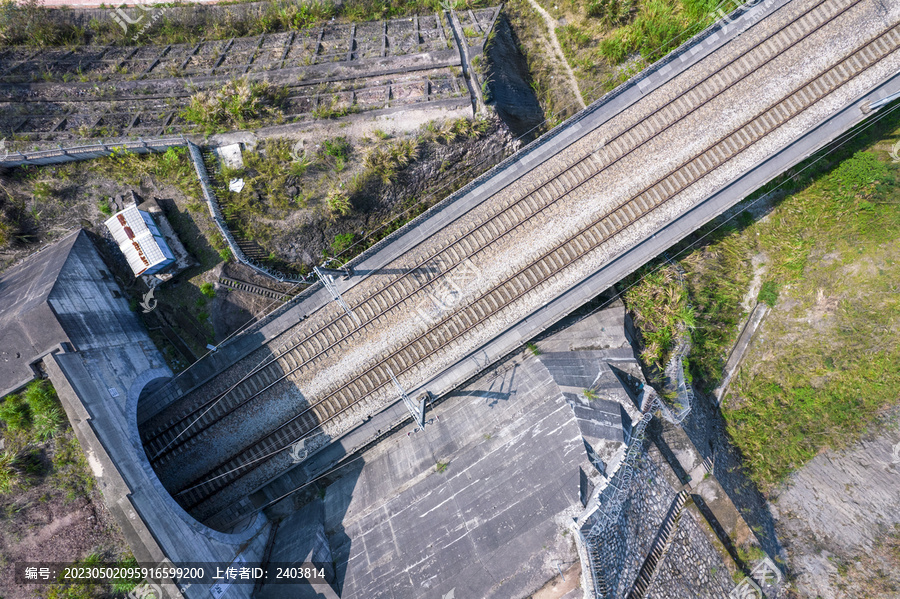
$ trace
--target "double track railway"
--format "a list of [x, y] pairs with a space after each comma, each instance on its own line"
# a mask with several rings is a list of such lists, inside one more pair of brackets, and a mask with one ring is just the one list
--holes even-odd
[[[707, 74], [698, 84], [662, 104], [649, 118], [622, 128], [606, 140], [600, 151], [560, 153], [563, 164], [518, 196], [498, 193], [486, 203], [494, 210], [459, 238], [431, 246], [417, 268], [398, 276], [369, 295], [349, 302], [361, 321], [359, 325], [341, 312], [333, 311], [325, 322], [310, 322], [311, 329], [293, 332], [279, 351], [226, 388], [204, 399], [197, 393], [186, 396], [193, 404], [184, 416], [146, 429], [145, 446], [156, 468], [164, 468], [190, 449], [192, 439], [242, 407], [265, 399], [267, 391], [285, 379], [315, 368], [319, 358], [351, 346], [363, 327], [378, 327], [390, 312], [411, 310], [434, 288], [442, 284], [469, 260], [505, 237], [514, 236], [528, 223], [570, 194], [595, 182], [605, 171], [669, 129], [682, 122], [731, 87], [835, 21], [864, 0], [818, 1], [738, 56]], [[439, 318], [424, 331], [371, 359], [369, 366], [355, 372], [261, 437], [233, 451], [230, 457], [187, 482], [170, 489], [185, 509], [209, 515], [204, 505], [212, 496], [298, 441], [316, 433], [324, 425], [348, 418], [357, 421], [366, 413], [366, 398], [392, 389], [391, 371], [398, 377], [424, 367], [440, 351], [479, 331], [498, 315], [550, 284], [556, 276], [593, 254], [685, 190], [778, 129], [900, 48], [900, 24], [859, 44], [839, 62], [806, 81], [711, 144], [665, 176], [651, 182], [617, 206], [607, 210], [565, 240]]]

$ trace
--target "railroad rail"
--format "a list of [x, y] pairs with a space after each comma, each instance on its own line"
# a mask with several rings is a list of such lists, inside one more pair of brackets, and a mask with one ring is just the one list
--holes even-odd
[[[372, 357], [372, 366], [357, 373], [254, 442], [234, 452], [231, 458], [172, 490], [184, 507], [193, 511], [224, 487], [297, 441], [313, 434], [323, 425], [361, 412], [366, 398], [390, 386], [389, 368], [399, 376], [424, 365], [435, 353], [467, 335], [475, 334], [485, 323], [656, 210], [666, 202], [889, 55], [900, 47], [900, 30], [895, 26], [860, 45], [840, 62], [812, 78], [707, 147], [666, 176], [655, 181], [572, 236], [466, 304], [445, 315], [428, 330], [386, 353]], [[390, 310], [409, 309], [416, 298], [426, 298], [427, 287], [437, 285], [464, 262], [500, 238], [513, 234], [525, 223], [573, 191], [593, 181], [600, 173], [689, 115], [740, 80], [822, 28], [855, 5], [860, 1], [818, 2], [736, 58], [712, 72], [697, 85], [667, 102], [651, 117], [621, 130], [603, 145], [603, 151], [564, 156], [569, 163], [532, 186], [527, 194], [499, 202], [495, 215], [475, 226], [469, 233], [439, 249], [412, 273], [397, 277], [381, 290], [351, 305], [367, 324], [376, 324]], [[157, 467], [171, 461], [188, 439], [259, 396], [290, 375], [312, 367], [318, 357], [352, 340], [358, 332], [355, 323], [333, 310], [330, 322], [307, 334], [294, 331], [281, 352], [196, 408], [188, 416], [157, 429], [147, 439], [148, 452]], [[450, 265], [428, 270], [428, 263]]]
[[[442, 248], [433, 245], [435, 251], [421, 259], [417, 267], [407, 274], [393, 280], [386, 287], [355, 306], [365, 317], [362, 326], [377, 323], [377, 319], [410, 298], [426, 284], [437, 282], [439, 277], [431, 277], [434, 265], [446, 264], [452, 267], [460, 264], [465, 257], [472, 256], [507, 234], [514, 232], [515, 228], [545, 211], [562, 196], [554, 185], [556, 177], [565, 176], [567, 171], [563, 170], [549, 177], [540, 185], [536, 185], [529, 193], [502, 204], [494, 204], [497, 210], [466, 235]], [[197, 408], [199, 412], [232, 393], [231, 402], [222, 414], [229, 413], [247, 399], [253, 399], [260, 391], [246, 395], [241, 389], [245, 379], [273, 366], [287, 375], [296, 372], [301, 364], [309, 363], [321, 354], [337, 348], [338, 340], [345, 340], [353, 328], [341, 323], [339, 317], [323, 325], [316, 331], [291, 341], [287, 350], [251, 372], [226, 392], [215, 396]], [[699, 108], [701, 104], [692, 108], [685, 106], [681, 114], [673, 114], [672, 123], [657, 122], [656, 136], [676, 122], [689, 116]], [[656, 135], [644, 135], [643, 139], [632, 138], [633, 143], [623, 149], [618, 159], [610, 162], [607, 167], [637, 149]], [[595, 169], [592, 155], [584, 155], [569, 168], [593, 169], [595, 176], [603, 171]], [[637, 132], [638, 124], [609, 140], [607, 147]], [[177, 428], [193, 420], [197, 412], [193, 412], [179, 423], [171, 424], [165, 428]], [[147, 440], [153, 452], [158, 451], [158, 432]], [[573, 188], [579, 181], [584, 182], [587, 178], [583, 173], [567, 181]], [[313, 345], [315, 352], [309, 352], [303, 344]], [[709, 93], [708, 101], [723, 90]], [[673, 99], [664, 110], [680, 99]], [[713, 72], [707, 80], [717, 75]]]
[[297, 293], [293, 292], [283, 292], [270, 288], [256, 285], [248, 282], [230, 278], [229, 277], [219, 276], [219, 283], [229, 288], [246, 292], [283, 302], [289, 301]]

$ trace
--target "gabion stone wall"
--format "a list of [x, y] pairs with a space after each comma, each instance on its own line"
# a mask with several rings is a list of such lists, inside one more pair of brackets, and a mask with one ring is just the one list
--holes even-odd
[[666, 555], [660, 564], [647, 595], [647, 599], [682, 599], [687, 597], [699, 599], [720, 599], [729, 595], [735, 585], [720, 554], [703, 530], [691, 510], [685, 509]]
[[623, 597], [628, 594], [677, 493], [667, 481], [657, 461], [663, 459], [655, 452], [645, 452], [641, 459], [637, 461], [627, 499], [613, 524], [602, 531], [597, 542], [600, 572], [606, 583], [609, 597]]

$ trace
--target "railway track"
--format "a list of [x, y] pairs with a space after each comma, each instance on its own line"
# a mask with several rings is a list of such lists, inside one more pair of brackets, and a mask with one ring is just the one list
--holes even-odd
[[[585, 181], [591, 173], [596, 176], [602, 173], [595, 163], [594, 154], [585, 154], [565, 169], [560, 169], [524, 195], [502, 204], [496, 204], [496, 211], [466, 235], [424, 258], [413, 271], [390, 282], [388, 286], [354, 306], [354, 310], [365, 316], [362, 326], [378, 323], [378, 319], [418, 292], [426, 284], [436, 282], [441, 278], [429, 276], [428, 264], [444, 262], [452, 267], [460, 264], [465, 257], [474, 255], [502, 237], [514, 232], [516, 228], [542, 213], [562, 197], [556, 181], [559, 177], [572, 189]], [[253, 371], [226, 392], [212, 397], [179, 422], [169, 424], [164, 432], [158, 430], [147, 440], [151, 455], [158, 457], [163, 446], [170, 448], [174, 429], [183, 430], [200, 412], [217, 402], [216, 410], [194, 425], [200, 428], [210, 424], [256, 397], [272, 385], [329, 350], [335, 349], [338, 342], [346, 339], [354, 327], [342, 322], [343, 318], [339, 316], [315, 332], [295, 339], [287, 350]], [[605, 165], [606, 169], [679, 121], [688, 117], [734, 82], [740, 75], [736, 74], [719, 80], [715, 87], [708, 89], [705, 97], [692, 97], [699, 102], [693, 106], [676, 98], [661, 108], [653, 135], [637, 130], [640, 125], [624, 130], [612, 138], [606, 147], [620, 148], [616, 145], [621, 141], [629, 145], [621, 147], [618, 158]], [[268, 382], [262, 387], [247, 379], [262, 371], [270, 369], [282, 371], [282, 376], [274, 377], [268, 372], [259, 376]], [[822, 17], [814, 11], [825, 4], [824, 0], [797, 19]], [[745, 74], [762, 63], [741, 58]], [[721, 69], [706, 79], [710, 82], [725, 69]], [[311, 353], [304, 346], [308, 342], [315, 351]], [[219, 402], [229, 394], [228, 402]], [[737, 59], [725, 68], [735, 66]]]
[[259, 286], [251, 283], [222, 276], [219, 276], [219, 283], [229, 288], [246, 292], [283, 302], [289, 301], [297, 293], [287, 293], [266, 287]]
[[[502, 204], [495, 204], [497, 210], [466, 235], [427, 256], [408, 274], [391, 281], [387, 287], [353, 307], [366, 317], [361, 325], [378, 324], [378, 319], [413, 296], [426, 284], [437, 282], [441, 276], [430, 276], [429, 265], [442, 262], [453, 267], [461, 263], [464, 257], [473, 255], [545, 211], [562, 197], [554, 182], [560, 177], [573, 189], [587, 179], [586, 172], [593, 172], [593, 176], [601, 174], [594, 163], [594, 154], [585, 154], [565, 169], [559, 170], [524, 195]], [[179, 421], [168, 423], [163, 430], [157, 429], [146, 441], [148, 450], [155, 460], [174, 449], [173, 438], [193, 422], [194, 432], [207, 427], [253, 399], [302, 367], [347, 339], [355, 326], [341, 321], [343, 317], [339, 316], [312, 333], [292, 340], [286, 350], [252, 371], [225, 392], [215, 395]], [[673, 99], [661, 109], [653, 135], [637, 131], [638, 126], [627, 129], [614, 136], [606, 146], [621, 149], [618, 158], [607, 164], [606, 169], [679, 121], [688, 117], [738, 79], [742, 74], [726, 75], [702, 97], [694, 96], [697, 105], [684, 104], [681, 98]], [[813, 11], [825, 5], [824, 0], [796, 19], [823, 17]], [[744, 75], [763, 63], [743, 59]], [[712, 82], [715, 77], [736, 64], [737, 60], [708, 77], [706, 81]], [[265, 384], [260, 385], [250, 379], [258, 374]], [[198, 415], [215, 404], [213, 410], [204, 413], [202, 420], [197, 420]], [[620, 148], [616, 144], [623, 140], [627, 145], [630, 138], [631, 144]], [[307, 342], [314, 348], [313, 353], [303, 346]], [[573, 178], [567, 177], [567, 172], [577, 170]], [[696, 90], [704, 90], [701, 84]], [[494, 222], [500, 220], [500, 228]], [[276, 376], [272, 370], [281, 372]]]
[[[178, 489], [179, 500], [190, 510], [254, 466], [330, 421], [354, 409], [362, 399], [389, 384], [387, 366], [399, 375], [423, 363], [440, 348], [475, 330], [486, 321], [648, 214], [701, 178], [895, 50], [900, 39], [896, 26], [858, 50], [842, 62], [809, 82], [725, 137], [666, 177], [654, 183], [574, 236], [455, 313], [451, 314], [426, 333], [410, 341], [389, 356], [379, 356], [380, 363], [355, 377], [227, 461]], [[781, 30], [740, 57], [740, 64], [730, 63], [709, 76], [703, 83], [668, 104], [651, 119], [625, 130], [605, 145], [607, 152], [619, 157], [669, 126], [663, 118], [666, 112], [689, 114], [698, 101], [704, 103], [724, 88], [734, 84], [743, 64], [763, 64], [825, 25], [854, 4], [819, 3]], [[582, 157], [526, 197], [534, 198], [555, 190], [548, 202], [554, 202], [595, 177], [607, 167], [592, 153]], [[485, 236], [484, 230], [480, 236], [467, 236], [468, 244], [453, 243], [446, 250], [460, 262], [477, 249], [470, 244]], [[347, 336], [352, 333], [352, 327], [340, 317], [332, 322]], [[496, 223], [491, 228], [487, 222], [483, 229], [496, 231], [498, 236], [513, 232], [515, 226], [502, 233]], [[303, 345], [299, 345], [271, 362], [275, 364]], [[263, 367], [246, 378], [247, 383], [261, 374]], [[394, 299], [396, 307], [406, 300], [398, 293]], [[376, 314], [361, 310], [371, 322]], [[523, 199], [513, 204], [523, 209]], [[447, 274], [447, 269], [432, 280]]]

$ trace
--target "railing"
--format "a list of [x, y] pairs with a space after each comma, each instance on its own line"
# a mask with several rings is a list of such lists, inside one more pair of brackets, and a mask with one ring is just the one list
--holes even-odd
[[[647, 427], [658, 410], [662, 417], [673, 424], [681, 424], [693, 408], [694, 393], [685, 376], [683, 361], [690, 351], [690, 335], [682, 322], [679, 326], [679, 343], [665, 370], [665, 374], [669, 383], [675, 385], [677, 413], [673, 411], [651, 387], [645, 387], [646, 400], [642, 402], [643, 417], [633, 428], [626, 455], [610, 481], [597, 498], [598, 504], [593, 513], [581, 518], [585, 523], [593, 518], [593, 523], [587, 533], [580, 527], [579, 534], [586, 553], [593, 589], [590, 593], [597, 599], [609, 599], [616, 590], [608, 588], [601, 570], [602, 566], [599, 541], [602, 533], [617, 521], [623, 505], [628, 497], [637, 461], [643, 456]], [[675, 264], [676, 269], [683, 284], [683, 271]], [[608, 493], [601, 505], [599, 500]]]
[[235, 259], [263, 275], [270, 277], [285, 283], [309, 283], [312, 282], [304, 277], [294, 277], [267, 267], [247, 257], [241, 249], [227, 226], [225, 218], [222, 214], [208, 174], [203, 156], [198, 146], [188, 141], [187, 146], [199, 180], [203, 194], [211, 215]]
[[183, 136], [148, 140], [125, 141], [107, 144], [101, 141], [94, 144], [64, 148], [61, 146], [56, 149], [27, 152], [9, 152], [4, 148], [0, 148], [0, 167], [13, 167], [27, 165], [45, 165], [84, 160], [108, 156], [117, 151], [126, 150], [133, 153], [140, 153], [163, 152], [172, 147], [181, 147], [189, 143]]

